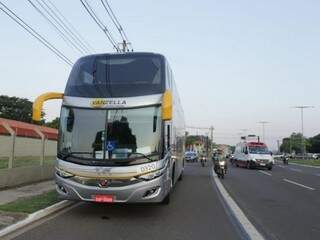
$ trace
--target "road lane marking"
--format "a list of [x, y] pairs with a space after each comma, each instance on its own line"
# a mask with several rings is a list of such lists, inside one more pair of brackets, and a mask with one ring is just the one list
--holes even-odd
[[319, 173], [315, 174], [315, 175], [320, 177], [320, 173]]
[[257, 170], [260, 172], [266, 175], [271, 176], [273, 175], [269, 173], [262, 170]]
[[224, 187], [219, 179], [212, 169], [212, 175], [218, 189], [224, 200], [230, 209], [233, 214], [237, 219], [250, 238], [251, 239], [260, 240], [264, 240], [264, 238], [258, 231], [245, 215], [238, 205], [236, 203], [232, 198]]
[[302, 172], [302, 170], [301, 169], [293, 168], [288, 168], [292, 171], [298, 172]]
[[284, 168], [284, 166], [282, 165], [275, 165], [281, 168]]
[[284, 181], [298, 186], [305, 188], [309, 190], [315, 190], [315, 188], [309, 187], [305, 185], [286, 179], [283, 179]]

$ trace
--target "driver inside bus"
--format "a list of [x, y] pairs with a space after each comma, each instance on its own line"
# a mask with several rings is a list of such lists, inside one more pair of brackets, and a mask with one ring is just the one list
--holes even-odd
[[116, 143], [116, 148], [120, 149], [122, 148], [131, 149], [132, 152], [136, 152], [137, 146], [136, 140], [136, 136], [132, 134], [132, 131], [130, 127], [126, 117], [122, 116], [120, 120], [116, 120], [112, 122], [108, 122], [107, 127], [107, 139], [108, 140], [104, 141], [104, 135], [105, 131], [100, 131], [96, 133], [95, 139], [92, 145], [93, 150], [95, 155], [96, 150], [97, 151], [102, 151], [103, 142], [111, 141]]

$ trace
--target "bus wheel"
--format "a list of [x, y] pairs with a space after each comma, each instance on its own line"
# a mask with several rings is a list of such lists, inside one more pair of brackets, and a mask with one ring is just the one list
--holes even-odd
[[182, 171], [178, 179], [178, 181], [184, 180], [183, 179], [183, 171]]
[[161, 204], [166, 205], [168, 205], [170, 202], [170, 192], [168, 192], [167, 196], [162, 200]]

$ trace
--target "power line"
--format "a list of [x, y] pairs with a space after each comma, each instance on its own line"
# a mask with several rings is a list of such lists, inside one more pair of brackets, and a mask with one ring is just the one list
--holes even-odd
[[67, 19], [61, 12], [54, 4], [52, 1], [48, 0], [47, 1], [47, 3], [45, 0], [41, 0], [42, 2], [47, 8], [56, 18], [64, 27], [71, 37], [89, 53], [94, 51], [92, 47], [88, 43], [80, 34], [75, 28]]
[[80, 0], [80, 1], [88, 13], [98, 26], [104, 33], [105, 34], [112, 45], [116, 50], [117, 52], [121, 52], [120, 51], [119, 47], [118, 47], [116, 42], [112, 36], [109, 30], [106, 25], [102, 22], [94, 11], [92, 7], [90, 5], [86, 0]]
[[[117, 18], [107, 0], [101, 0], [101, 2], [104, 8], [112, 21], [117, 29], [118, 30], [123, 42], [122, 41], [123, 48], [122, 52], [129, 51], [130, 51], [128, 47], [129, 44], [131, 44], [126, 34]], [[131, 49], [132, 51], [134, 50], [132, 49]]]
[[3, 3], [0, 0], [0, 10], [2, 11], [15, 22], [21, 27], [45, 46], [58, 57], [62, 60], [67, 64], [71, 66], [73, 65], [72, 61], [67, 57], [60, 51], [47, 40], [41, 35], [37, 32], [29, 25], [24, 21], [16, 14]]
[[[85, 51], [75, 43], [74, 42], [73, 40], [69, 39], [69, 38], [66, 33], [62, 30], [53, 22], [54, 21], [61, 27], [60, 23], [53, 17], [51, 13], [49, 13], [47, 9], [37, 0], [36, 1], [41, 8], [50, 16], [49, 18], [45, 13], [30, 0], [27, 0], [36, 11], [49, 22], [52, 26], [57, 32], [60, 37], [70, 46], [74, 48], [80, 52], [81, 54], [85, 54]], [[53, 21], [51, 20], [50, 17], [53, 19]]]

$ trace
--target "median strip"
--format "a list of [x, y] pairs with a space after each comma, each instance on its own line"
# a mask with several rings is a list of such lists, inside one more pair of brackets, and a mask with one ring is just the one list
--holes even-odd
[[305, 185], [286, 179], [283, 179], [284, 181], [298, 186], [305, 188], [309, 190], [315, 190], [315, 188], [309, 187]]
[[60, 210], [72, 204], [72, 202], [66, 201], [61, 201], [58, 199], [56, 191], [50, 191], [45, 193], [38, 195], [30, 197], [24, 197], [20, 198], [15, 201], [8, 203], [0, 205], [1, 216], [4, 220], [7, 216], [9, 217], [16, 216], [20, 217], [15, 220], [16, 223], [11, 223], [9, 222], [3, 226], [4, 228], [0, 230], [0, 238], [8, 235], [28, 225]]

